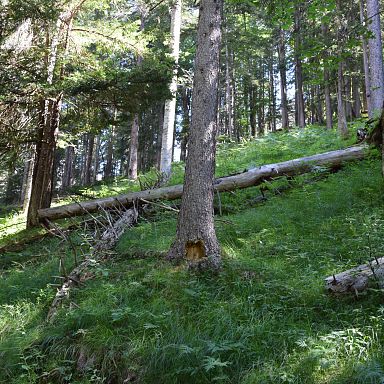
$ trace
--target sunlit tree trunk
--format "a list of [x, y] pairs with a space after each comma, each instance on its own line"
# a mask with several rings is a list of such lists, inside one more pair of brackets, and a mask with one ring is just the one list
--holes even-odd
[[222, 0], [201, 0], [197, 37], [197, 47], [192, 104], [192, 116], [182, 202], [178, 220], [176, 239], [167, 255], [170, 260], [181, 260], [185, 258], [194, 266], [209, 267], [215, 270], [219, 269], [221, 262], [220, 249], [215, 232], [213, 214], [214, 180], [217, 122], [218, 94], [219, 61], [220, 55]]
[[174, 0], [171, 10], [171, 40], [170, 44], [171, 50], [171, 55], [175, 63], [172, 79], [169, 87], [172, 97], [171, 99], [165, 101], [164, 118], [160, 166], [160, 171], [163, 176], [163, 182], [169, 179], [171, 175], [171, 168], [173, 149], [176, 106], [177, 78], [177, 66], [179, 58], [180, 36], [181, 31], [182, 9], [182, 0]]
[[[371, 88], [370, 75], [369, 64], [368, 47], [366, 39], [363, 35], [361, 38], [362, 43], [363, 63], [364, 72], [365, 90], [365, 96], [366, 104], [369, 116], [373, 116], [373, 112], [371, 98]], [[365, 24], [365, 19], [364, 4], [363, 0], [359, 0], [360, 16], [360, 20], [361, 24]]]
[[370, 88], [371, 106], [372, 108], [370, 117], [376, 116], [380, 116], [383, 107], [384, 95], [384, 83], [383, 60], [381, 32], [380, 19], [380, 8], [378, 0], [367, 0], [367, 10], [368, 28], [373, 36], [368, 40], [369, 48], [370, 79], [371, 81]]

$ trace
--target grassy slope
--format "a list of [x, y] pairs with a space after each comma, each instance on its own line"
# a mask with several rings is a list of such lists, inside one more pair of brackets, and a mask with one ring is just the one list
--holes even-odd
[[[189, 274], [181, 267], [172, 267], [156, 255], [168, 248], [175, 234], [176, 218], [172, 212], [158, 212], [156, 221], [143, 220], [139, 226], [127, 232], [118, 244], [116, 260], [107, 265], [95, 266], [96, 278], [71, 297], [71, 304], [61, 311], [53, 324], [47, 325], [43, 321], [54, 292], [46, 285], [55, 282], [51, 275], [57, 275], [58, 256], [66, 257], [68, 268], [72, 258], [68, 250], [56, 239], [46, 240], [0, 261], [7, 269], [0, 273], [0, 382], [19, 383], [47, 382], [104, 383], [111, 379], [118, 383], [129, 377], [138, 376], [142, 383], [225, 383], [257, 384], [266, 383], [381, 383], [384, 379], [384, 356], [382, 323], [384, 319], [383, 292], [376, 289], [359, 298], [334, 299], [323, 291], [323, 277], [366, 261], [373, 254], [381, 255], [383, 251], [384, 219], [380, 162], [374, 158], [351, 166], [325, 180], [312, 184], [297, 182], [297, 187], [284, 195], [272, 198], [263, 206], [249, 207], [258, 190], [253, 188], [230, 195], [222, 195], [222, 204], [233, 212], [217, 220], [217, 232], [225, 254], [223, 271], [219, 276]], [[218, 176], [244, 168], [345, 146], [333, 135], [325, 135], [319, 129], [285, 135], [271, 136], [256, 143], [244, 143], [241, 147], [226, 145], [218, 159]], [[13, 256], [19, 263], [10, 266], [9, 261]], [[178, 183], [181, 176], [178, 172], [172, 182]], [[75, 371], [80, 360], [83, 372]], [[146, 258], [135, 259], [138, 254]]]

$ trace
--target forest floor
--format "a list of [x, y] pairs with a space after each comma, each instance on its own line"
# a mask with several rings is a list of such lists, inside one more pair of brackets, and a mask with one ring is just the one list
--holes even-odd
[[[223, 271], [217, 275], [191, 273], [182, 266], [174, 267], [161, 258], [174, 239], [177, 213], [159, 207], [123, 235], [109, 262], [93, 265], [94, 278], [73, 292], [51, 324], [45, 320], [59, 280], [59, 260], [64, 261], [67, 271], [74, 265], [70, 245], [57, 238], [48, 238], [28, 245], [25, 249], [0, 255], [0, 383], [162, 383], [311, 384], [384, 383], [384, 291], [374, 287], [360, 296], [333, 297], [324, 290], [325, 277], [366, 262], [384, 253], [384, 200], [379, 158], [374, 150], [369, 159], [348, 165], [337, 173], [324, 176], [320, 169], [318, 181], [311, 176], [301, 176], [291, 180], [283, 179], [263, 186], [268, 199], [260, 205], [260, 187], [220, 195], [222, 216], [217, 215], [216, 228], [223, 252]], [[335, 133], [315, 126], [239, 144], [220, 144], [216, 175], [221, 176], [255, 166], [342, 148], [354, 143], [354, 136], [348, 141], [341, 141]], [[125, 180], [118, 180], [109, 185], [101, 185], [87, 192], [100, 196], [134, 187]], [[72, 232], [72, 241], [85, 254], [91, 252], [82, 233]], [[172, 185], [182, 181], [182, 164], [175, 164]], [[0, 223], [5, 227], [21, 218], [8, 213]], [[7, 233], [5, 228], [2, 242], [8, 241], [21, 233]], [[276, 190], [288, 185], [292, 187], [280, 195]]]

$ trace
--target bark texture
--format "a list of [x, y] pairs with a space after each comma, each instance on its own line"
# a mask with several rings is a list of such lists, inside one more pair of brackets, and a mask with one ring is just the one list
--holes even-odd
[[378, 0], [367, 0], [367, 9], [368, 27], [373, 36], [368, 42], [369, 46], [369, 58], [371, 81], [370, 87], [371, 107], [371, 117], [376, 116], [376, 117], [380, 116], [383, 107], [384, 95], [384, 84], [383, 61], [382, 45], [380, 21], [380, 8]]
[[280, 82], [281, 104], [281, 116], [282, 120], [281, 124], [283, 129], [288, 129], [289, 127], [288, 107], [287, 88], [287, 78], [286, 59], [285, 36], [284, 30], [280, 29], [279, 28], [278, 49], [279, 68], [280, 76]]
[[174, 1], [171, 11], [171, 54], [175, 64], [173, 75], [169, 88], [172, 98], [165, 101], [164, 118], [162, 136], [162, 142], [160, 166], [160, 172], [162, 173], [164, 181], [169, 179], [171, 175], [171, 168], [174, 139], [174, 131], [176, 107], [177, 77], [177, 66], [179, 58], [180, 36], [181, 31], [182, 5], [182, 0], [174, 0]]
[[179, 261], [186, 258], [192, 267], [219, 269], [221, 263], [220, 248], [216, 236], [214, 225], [214, 212], [213, 208], [216, 141], [217, 125], [218, 86], [221, 36], [221, 25], [223, 0], [201, 0], [197, 37], [198, 36], [192, 104], [192, 117], [189, 141], [189, 147], [184, 184], [184, 191], [178, 221], [176, 239], [168, 254], [168, 259]]
[[384, 258], [380, 258], [367, 264], [363, 265], [357, 267], [326, 278], [325, 283], [326, 288], [329, 292], [337, 294], [345, 294], [352, 293], [357, 294], [365, 290], [370, 287], [380, 288], [380, 289], [384, 288]]

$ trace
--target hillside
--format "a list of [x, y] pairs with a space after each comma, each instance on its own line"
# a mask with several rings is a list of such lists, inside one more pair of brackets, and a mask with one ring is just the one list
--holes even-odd
[[[57, 238], [48, 238], [29, 245], [22, 251], [3, 254], [0, 258], [0, 383], [232, 383], [246, 384], [271, 383], [380, 383], [384, 380], [382, 291], [374, 287], [361, 297], [332, 298], [324, 290], [324, 277], [367, 261], [383, 252], [384, 220], [380, 160], [373, 154], [371, 159], [351, 164], [336, 174], [299, 177], [292, 181], [280, 180], [264, 186], [267, 201], [260, 203], [258, 187], [220, 196], [222, 215], [216, 214], [216, 228], [224, 256], [224, 267], [219, 275], [191, 273], [182, 266], [174, 267], [161, 258], [175, 236], [176, 213], [162, 208], [153, 209], [140, 219], [139, 225], [124, 233], [109, 263], [95, 264], [90, 272], [95, 277], [73, 292], [52, 323], [44, 322], [59, 279], [59, 260], [63, 261], [68, 272], [73, 264], [73, 256], [69, 244]], [[337, 139], [337, 135], [312, 127], [241, 144], [221, 144], [217, 165], [217, 176], [238, 171], [248, 167], [344, 147], [350, 143]], [[90, 251], [82, 233], [74, 231], [70, 236], [80, 255], [87, 255]], [[127, 181], [119, 180], [114, 185], [97, 187], [92, 193], [106, 195], [108, 189], [127, 190]], [[181, 181], [181, 164], [175, 164], [174, 184]], [[290, 188], [275, 192], [290, 183]]]

